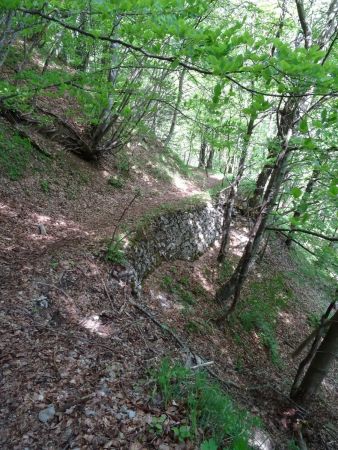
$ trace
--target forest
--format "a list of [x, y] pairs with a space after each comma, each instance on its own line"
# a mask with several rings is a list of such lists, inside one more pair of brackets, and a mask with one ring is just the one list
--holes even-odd
[[0, 448], [5, 449], [191, 449], [332, 450], [338, 448], [338, 372], [337, 205], [338, 183], [337, 134], [338, 110], [338, 0], [0, 0], [0, 267], [1, 293]]

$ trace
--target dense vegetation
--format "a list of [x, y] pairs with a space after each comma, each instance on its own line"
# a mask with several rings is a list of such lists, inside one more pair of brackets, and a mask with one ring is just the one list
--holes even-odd
[[[274, 9], [265, 1], [247, 2], [232, 0], [117, 0], [70, 0], [45, 2], [41, 0], [8, 0], [0, 2], [0, 114], [11, 126], [10, 149], [0, 151], [0, 163], [14, 181], [20, 177], [29, 153], [35, 149], [48, 158], [48, 154], [28, 130], [33, 128], [94, 165], [108, 154], [116, 155], [137, 135], [163, 142], [163, 151], [175, 150], [187, 164], [221, 172], [229, 184], [227, 202], [224, 208], [223, 236], [218, 261], [223, 264], [227, 254], [230, 228], [238, 195], [246, 192], [246, 212], [250, 224], [249, 239], [238, 265], [224, 280], [215, 297], [225, 312], [219, 320], [224, 322], [240, 300], [241, 290], [251, 268], [264, 250], [273, 233], [278, 232], [283, 246], [299, 246], [313, 266], [331, 280], [338, 276], [336, 259], [338, 171], [337, 159], [338, 1], [281, 0]], [[306, 403], [317, 390], [337, 351], [337, 315], [334, 311], [335, 299], [321, 319], [307, 363], [314, 357], [302, 382], [303, 364], [290, 394], [300, 403]], [[46, 109], [44, 99], [73, 98], [75, 107], [64, 111], [60, 102], [55, 110]], [[247, 317], [243, 311], [236, 313], [248, 328], [264, 314], [264, 304], [257, 318]], [[260, 329], [267, 339], [275, 358], [271, 330]], [[110, 183], [115, 188], [123, 187], [123, 180], [111, 178]], [[0, 133], [0, 145], [4, 148], [9, 134]]]

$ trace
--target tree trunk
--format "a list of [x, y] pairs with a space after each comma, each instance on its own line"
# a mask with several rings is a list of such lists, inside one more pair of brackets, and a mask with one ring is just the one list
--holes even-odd
[[[92, 146], [95, 147], [98, 145], [107, 132], [112, 128], [113, 122], [117, 119], [117, 115], [113, 112], [115, 101], [115, 95], [114, 90], [118, 75], [119, 71], [118, 63], [119, 63], [119, 43], [111, 43], [111, 66], [108, 73], [108, 82], [111, 86], [111, 91], [108, 97], [108, 106], [102, 111], [99, 124], [95, 127], [92, 133], [91, 140], [92, 138]], [[119, 26], [120, 19], [116, 16], [114, 23], [114, 30], [113, 37], [117, 39], [117, 30]]]
[[211, 146], [210, 150], [209, 155], [207, 160], [206, 169], [212, 169], [213, 167], [214, 150]]
[[273, 208], [284, 174], [289, 153], [289, 142], [293, 132], [296, 121], [296, 114], [299, 108], [301, 100], [297, 99], [289, 98], [285, 105], [280, 121], [279, 129], [277, 137], [280, 143], [281, 149], [271, 173], [268, 185], [264, 194], [261, 205], [254, 224], [249, 234], [248, 241], [243, 254], [232, 276], [216, 293], [216, 301], [222, 304], [226, 304], [229, 299], [233, 297], [232, 301], [225, 315], [226, 316], [232, 312], [235, 307], [240, 295], [241, 289], [248, 273], [255, 262], [257, 254], [265, 229], [269, 214]]
[[5, 61], [11, 44], [14, 38], [14, 34], [11, 28], [12, 19], [14, 15], [14, 11], [10, 9], [1, 20], [0, 24], [1, 28], [0, 39], [0, 69]]
[[332, 318], [332, 319], [329, 329], [310, 364], [306, 373], [298, 389], [293, 394], [291, 398], [301, 404], [309, 403], [309, 402], [315, 395], [318, 391], [322, 382], [327, 375], [331, 366], [338, 354], [338, 309]]
[[253, 132], [254, 126], [254, 115], [251, 115], [244, 138], [243, 146], [240, 158], [238, 170], [237, 175], [230, 188], [229, 194], [227, 200], [224, 210], [222, 230], [222, 237], [220, 249], [218, 256], [218, 260], [221, 264], [225, 259], [229, 240], [231, 221], [232, 223], [233, 210], [238, 190], [238, 187], [242, 178], [245, 168], [245, 164], [249, 143]]
[[[263, 195], [265, 187], [267, 183], [273, 169], [273, 163], [268, 161], [264, 166], [257, 178], [254, 192], [252, 196], [249, 200], [249, 207], [253, 208], [257, 207]], [[268, 151], [268, 160], [273, 159], [276, 155], [276, 146], [275, 142], [270, 144]]]
[[165, 142], [164, 146], [167, 147], [169, 146], [171, 140], [174, 133], [175, 128], [177, 119], [177, 115], [180, 104], [182, 99], [183, 91], [183, 86], [185, 73], [185, 69], [184, 68], [181, 72], [179, 79], [178, 93], [174, 111], [173, 114], [170, 128], [169, 132], [165, 140]]
[[[313, 189], [313, 187], [317, 180], [320, 173], [318, 169], [314, 169], [314, 170], [310, 179], [307, 184], [303, 195], [301, 201], [293, 215], [293, 219], [298, 219], [301, 215], [300, 207], [305, 204], [309, 197]], [[286, 246], [290, 247], [292, 240], [293, 235], [292, 231], [290, 231], [287, 238], [285, 242]], [[291, 224], [291, 229], [293, 229], [295, 225]]]
[[207, 145], [206, 141], [204, 137], [202, 137], [201, 145], [200, 149], [199, 158], [199, 163], [198, 167], [201, 168], [202, 168], [205, 166], [206, 150]]

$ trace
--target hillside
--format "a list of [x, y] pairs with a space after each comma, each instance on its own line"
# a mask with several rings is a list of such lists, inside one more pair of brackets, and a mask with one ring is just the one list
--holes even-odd
[[[220, 183], [219, 177], [193, 169], [182, 170], [169, 153], [164, 167], [160, 162], [158, 145], [141, 142], [95, 167], [60, 149], [51, 160], [41, 159], [35, 151], [28, 155], [26, 172], [15, 182], [3, 173], [1, 185], [2, 346], [4, 417], [3, 448], [29, 447], [56, 448], [61, 441], [64, 448], [190, 448], [188, 444], [176, 444], [170, 431], [170, 426], [186, 422], [183, 405], [172, 406], [170, 412], [152, 396], [153, 371], [165, 357], [184, 362], [186, 357], [175, 341], [135, 307], [128, 285], [111, 277], [112, 263], [103, 259], [106, 246], [126, 206], [132, 199], [136, 190], [142, 192], [122, 218], [123, 225], [130, 225], [161, 205], [181, 203], [186, 197], [200, 195]], [[217, 245], [196, 261], [163, 263], [145, 282], [139, 303], [160, 322], [171, 329], [197, 354], [205, 360], [214, 361], [213, 368], [219, 378], [230, 382], [229, 391], [235, 400], [255, 415], [262, 417], [264, 426], [278, 442], [293, 437], [286, 424], [286, 416], [292, 405], [286, 397], [296, 365], [288, 360], [290, 352], [308, 333], [307, 319], [320, 314], [327, 299], [324, 289], [308, 276], [301, 285], [298, 280], [304, 276], [295, 254], [280, 253], [279, 239], [273, 241], [245, 289], [244, 296], [263, 295], [271, 304], [267, 314], [274, 314], [274, 301], [282, 300], [281, 307], [277, 306], [275, 323], [270, 323], [264, 311], [253, 309], [252, 314], [263, 314], [272, 330], [266, 344], [254, 324], [255, 317], [247, 316], [248, 330], [241, 324], [245, 311], [240, 311], [230, 327], [218, 327], [214, 321], [218, 309], [213, 302], [214, 290], [243, 250], [247, 231], [245, 217], [238, 216], [233, 228], [231, 240], [231, 256], [220, 276], [215, 257]], [[328, 433], [327, 426], [335, 420], [336, 412], [334, 371], [325, 383], [321, 402], [312, 413], [308, 439], [316, 449], [322, 433]], [[47, 425], [39, 422], [38, 413], [53, 404], [55, 415]], [[166, 426], [158, 436], [153, 428], [152, 421], [166, 413]], [[123, 180], [123, 186], [110, 185], [111, 178]]]
[[156, 450], [333, 450], [338, 448], [338, 409], [337, 198], [338, 194], [337, 123], [338, 0], [309, 1], [163, 0], [71, 1], [9, 0], [0, 4], [0, 448], [6, 450], [103, 449]]

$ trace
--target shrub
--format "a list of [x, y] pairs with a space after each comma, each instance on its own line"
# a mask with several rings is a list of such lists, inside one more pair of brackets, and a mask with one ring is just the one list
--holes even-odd
[[115, 239], [114, 241], [109, 244], [107, 249], [106, 256], [106, 260], [117, 264], [125, 264], [126, 260], [123, 247], [123, 243], [121, 239]]
[[28, 139], [20, 137], [18, 134], [8, 133], [4, 130], [0, 128], [0, 167], [2, 167], [7, 176], [14, 181], [20, 179], [24, 174], [29, 162], [32, 149], [31, 145]]
[[113, 176], [108, 179], [108, 184], [113, 187], [119, 189], [124, 187], [124, 182], [122, 178], [117, 176]]
[[276, 332], [277, 320], [279, 311], [286, 307], [291, 296], [290, 291], [286, 287], [282, 276], [278, 275], [273, 278], [257, 282], [252, 283], [250, 287], [250, 293], [245, 300], [238, 307], [233, 316], [233, 320], [238, 320], [244, 330], [248, 332], [257, 331], [262, 343], [269, 351], [272, 362], [278, 366], [281, 362], [280, 360]]

